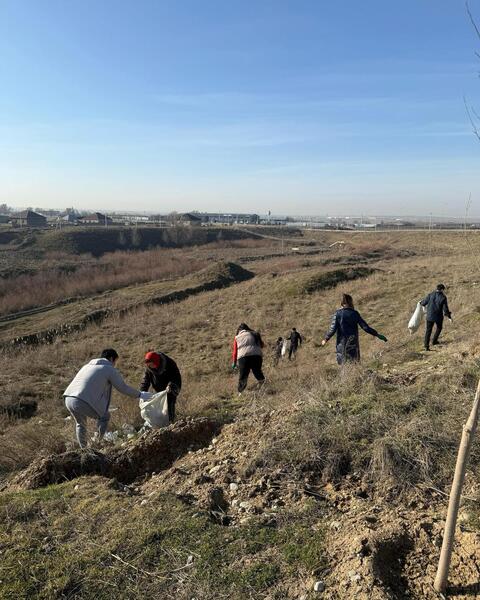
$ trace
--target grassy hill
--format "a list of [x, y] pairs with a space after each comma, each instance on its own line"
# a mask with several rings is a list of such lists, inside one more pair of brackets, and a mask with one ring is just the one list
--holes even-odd
[[[436, 598], [432, 588], [447, 500], [462, 424], [469, 412], [480, 371], [477, 334], [480, 323], [478, 284], [480, 240], [475, 233], [329, 233], [311, 234], [321, 253], [310, 256], [273, 256], [247, 262], [255, 277], [167, 304], [143, 306], [122, 315], [116, 315], [47, 344], [2, 351], [0, 405], [35, 399], [39, 410], [30, 420], [1, 416], [0, 465], [2, 475], [0, 545], [3, 560], [0, 597], [11, 598], [215, 598], [374, 598]], [[179, 423], [151, 438], [123, 440], [101, 453], [111, 465], [121, 456], [148, 466], [132, 480], [125, 470], [90, 472], [85, 460], [77, 470], [61, 471], [62, 452], [73, 451], [73, 431], [60, 395], [79, 367], [108, 345], [120, 352], [119, 368], [130, 384], [137, 385], [142, 375], [142, 357], [147, 349], [160, 349], [176, 359], [186, 382], [178, 402]], [[470, 461], [450, 581], [457, 599], [475, 596], [480, 562], [478, 494], [480, 455], [477, 443]], [[333, 340], [324, 349], [319, 344], [344, 291], [351, 293], [364, 319], [390, 339], [387, 344], [362, 334], [362, 364], [342, 371], [335, 365]], [[246, 394], [236, 397], [236, 375], [229, 370], [230, 346], [236, 327], [242, 320], [261, 331], [268, 345], [265, 354], [266, 387], [258, 390], [252, 380]], [[422, 351], [421, 331], [412, 337], [405, 327], [417, 301], [440, 281], [445, 283], [455, 322], [446, 323], [441, 346], [428, 354]], [[278, 335], [285, 335], [293, 325], [306, 337], [297, 361], [273, 366], [271, 347]], [[140, 424], [137, 403], [114, 394], [111, 429]], [[215, 433], [201, 438], [199, 418], [214, 423]], [[58, 482], [44, 487], [33, 475], [46, 471]], [[221, 251], [223, 261], [240, 258], [227, 244]], [[177, 451], [165, 462], [165, 441]], [[323, 581], [324, 592], [313, 592], [314, 581]]]

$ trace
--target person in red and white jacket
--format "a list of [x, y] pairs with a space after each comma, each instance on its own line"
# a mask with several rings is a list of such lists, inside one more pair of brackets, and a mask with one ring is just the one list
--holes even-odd
[[239, 395], [244, 391], [247, 385], [248, 377], [251, 370], [261, 386], [266, 381], [262, 371], [263, 355], [262, 349], [264, 344], [259, 333], [250, 329], [245, 323], [241, 323], [237, 329], [237, 333], [234, 339], [232, 358], [232, 369], [238, 366], [239, 372], [238, 391]]

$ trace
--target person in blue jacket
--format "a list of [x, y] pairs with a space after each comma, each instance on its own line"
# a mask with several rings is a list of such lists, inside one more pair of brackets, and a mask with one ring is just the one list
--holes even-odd
[[359, 325], [365, 332], [386, 342], [387, 338], [368, 325], [358, 312], [354, 308], [352, 296], [348, 294], [343, 294], [340, 309], [336, 311], [332, 318], [330, 328], [321, 343], [323, 347], [336, 332], [336, 352], [337, 362], [340, 366], [346, 362], [358, 362], [360, 359], [360, 350], [358, 330]]
[[434, 324], [436, 327], [432, 341], [432, 345], [438, 345], [438, 339], [443, 327], [444, 316], [451, 320], [451, 313], [449, 309], [447, 298], [444, 292], [445, 290], [445, 285], [441, 283], [436, 286], [436, 289], [427, 295], [420, 303], [423, 306], [427, 308], [426, 321], [426, 328], [424, 342], [425, 350], [430, 351], [430, 340]]

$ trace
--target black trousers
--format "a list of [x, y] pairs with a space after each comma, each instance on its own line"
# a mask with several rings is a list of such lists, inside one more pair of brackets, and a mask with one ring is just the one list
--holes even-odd
[[241, 392], [246, 388], [249, 374], [252, 370], [253, 375], [259, 382], [263, 382], [265, 379], [262, 369], [263, 360], [262, 356], [255, 355], [253, 356], [246, 356], [238, 359], [237, 361], [239, 372], [238, 391]]
[[167, 393], [167, 401], [168, 409], [169, 423], [173, 423], [175, 419], [176, 401], [177, 397], [173, 394], [169, 393]]
[[291, 360], [292, 355], [295, 356], [298, 349], [298, 345], [296, 344], [291, 344], [289, 350], [288, 358]]
[[443, 319], [435, 321], [431, 321], [427, 320], [426, 322], [426, 326], [424, 344], [426, 349], [429, 349], [430, 345], [430, 340], [434, 324], [436, 325], [436, 329], [432, 339], [432, 344], [435, 345], [438, 341], [438, 339], [443, 327]]

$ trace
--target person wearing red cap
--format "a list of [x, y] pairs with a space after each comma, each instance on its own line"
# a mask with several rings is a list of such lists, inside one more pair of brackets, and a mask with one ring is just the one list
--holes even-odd
[[157, 351], [148, 351], [145, 356], [145, 363], [146, 367], [143, 380], [140, 386], [141, 391], [148, 391], [151, 386], [156, 392], [167, 391], [168, 413], [170, 423], [174, 422], [175, 416], [176, 400], [180, 392], [182, 383], [181, 374], [175, 361], [164, 353]]

